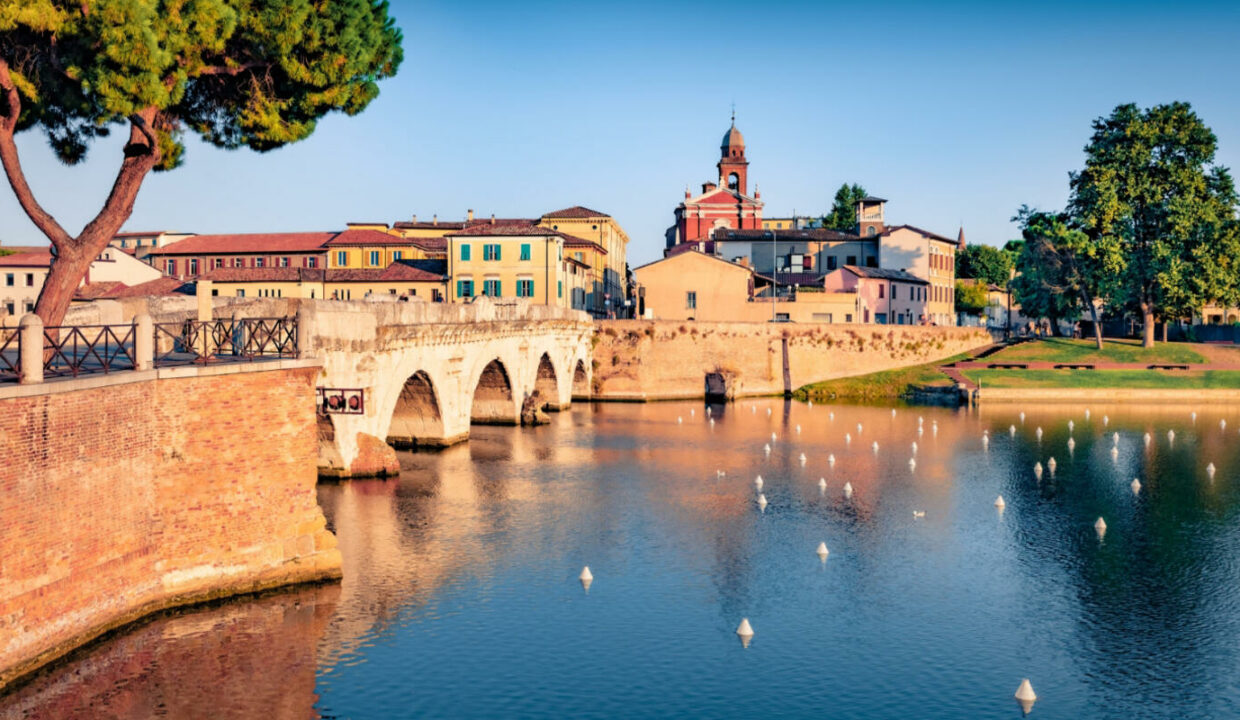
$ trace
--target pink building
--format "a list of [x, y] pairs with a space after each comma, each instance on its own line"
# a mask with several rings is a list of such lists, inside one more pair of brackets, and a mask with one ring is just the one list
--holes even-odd
[[861, 323], [913, 325], [927, 323], [927, 299], [929, 282], [902, 270], [846, 265], [826, 275], [823, 279], [825, 290], [837, 292], [853, 292], [857, 294]]

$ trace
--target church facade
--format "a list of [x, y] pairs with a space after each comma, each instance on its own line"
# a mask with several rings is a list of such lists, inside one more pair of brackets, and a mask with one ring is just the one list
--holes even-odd
[[715, 229], [761, 229], [763, 203], [755, 186], [753, 194], [749, 195], [747, 174], [748, 166], [743, 135], [736, 127], [734, 116], [732, 124], [723, 137], [721, 144], [721, 158], [717, 164], [718, 176], [717, 181], [703, 183], [701, 193], [695, 196], [686, 186], [684, 199], [675, 210], [675, 223], [666, 231], [666, 242], [668, 251], [679, 245], [709, 239]]

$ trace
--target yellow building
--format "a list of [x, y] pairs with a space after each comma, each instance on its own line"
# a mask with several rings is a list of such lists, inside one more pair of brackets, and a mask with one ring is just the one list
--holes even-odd
[[495, 221], [474, 224], [447, 236], [447, 275], [451, 278], [450, 297], [452, 302], [466, 302], [477, 296], [527, 298], [536, 303], [583, 309], [587, 299], [585, 289], [591, 270], [588, 263], [566, 255], [566, 235], [525, 221]]
[[545, 214], [539, 219], [538, 224], [580, 239], [581, 242], [571, 243], [567, 251], [575, 258], [592, 266], [595, 281], [589, 293], [588, 303], [595, 313], [604, 316], [620, 314], [626, 298], [627, 270], [626, 266], [628, 235], [611, 216], [579, 205]]
[[[399, 298], [416, 298], [431, 302], [444, 302], [447, 295], [447, 278], [443, 274], [417, 266], [417, 261], [400, 261], [381, 269], [245, 268], [223, 268], [211, 271], [200, 278], [200, 291], [210, 290], [211, 295], [233, 297], [283, 297], [356, 300], [371, 295], [384, 295]], [[433, 265], [442, 264], [437, 261], [429, 261]]]
[[443, 238], [411, 236], [403, 237], [387, 231], [383, 225], [371, 226], [350, 223], [347, 230], [336, 235], [325, 243], [328, 269], [382, 269], [402, 260], [444, 259], [446, 242]]

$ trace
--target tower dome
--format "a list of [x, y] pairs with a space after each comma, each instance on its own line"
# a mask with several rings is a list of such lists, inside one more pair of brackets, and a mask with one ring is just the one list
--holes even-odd
[[744, 152], [744, 138], [740, 131], [735, 127], [734, 118], [732, 124], [723, 137], [721, 144], [722, 153], [724, 157], [733, 156], [743, 156]]

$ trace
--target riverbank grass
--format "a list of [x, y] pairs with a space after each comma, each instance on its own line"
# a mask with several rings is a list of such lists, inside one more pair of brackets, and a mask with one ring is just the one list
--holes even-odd
[[1011, 362], [1100, 363], [1200, 364], [1208, 362], [1207, 358], [1198, 350], [1202, 346], [1191, 343], [1158, 343], [1152, 348], [1143, 348], [1139, 339], [1104, 339], [1102, 350], [1098, 350], [1093, 339], [1048, 338], [1018, 344], [1004, 349], [985, 359], [990, 362]]
[[894, 399], [907, 395], [913, 385], [930, 386], [953, 386], [955, 382], [939, 370], [940, 366], [968, 358], [967, 352], [952, 357], [930, 363], [857, 376], [836, 379], [803, 386], [793, 394], [799, 400], [816, 399], [844, 399], [867, 400]]
[[981, 387], [984, 394], [986, 388], [1057, 388], [1078, 389], [1101, 388], [1161, 389], [1240, 389], [1240, 370], [1182, 371], [1138, 370], [1002, 370], [979, 369], [961, 371], [964, 376]]

